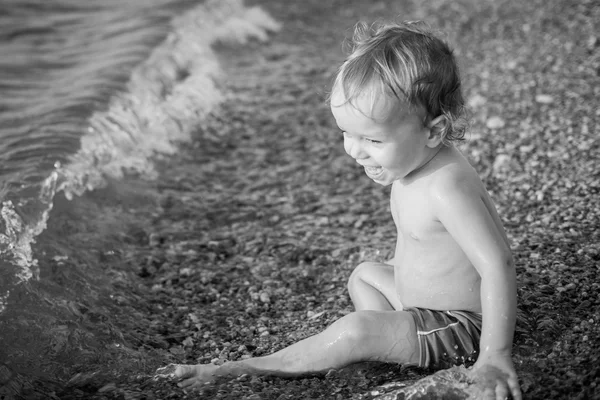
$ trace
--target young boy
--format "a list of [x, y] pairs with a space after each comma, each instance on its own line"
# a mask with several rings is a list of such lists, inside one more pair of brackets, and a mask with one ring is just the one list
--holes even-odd
[[488, 398], [522, 398], [511, 357], [516, 308], [515, 270], [508, 241], [492, 201], [477, 174], [452, 143], [462, 139], [464, 127], [460, 124], [463, 108], [460, 79], [454, 58], [448, 46], [425, 27], [411, 22], [370, 27], [359, 25], [355, 33], [353, 51], [339, 71], [332, 89], [330, 104], [333, 115], [343, 134], [345, 151], [362, 167], [369, 178], [382, 185], [391, 185], [391, 212], [398, 234], [394, 257], [385, 263], [366, 262], [358, 266], [349, 278], [348, 287], [356, 312], [346, 315], [322, 332], [267, 356], [215, 365], [176, 366], [175, 376], [181, 379], [180, 387], [193, 388], [222, 376], [237, 376], [243, 374], [268, 374], [286, 376], [323, 372], [361, 361], [378, 361], [439, 368], [476, 361], [470, 373], [474, 379], [484, 384]]

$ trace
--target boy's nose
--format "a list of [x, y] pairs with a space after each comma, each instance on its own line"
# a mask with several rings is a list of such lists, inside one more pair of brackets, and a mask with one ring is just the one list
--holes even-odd
[[348, 155], [355, 159], [361, 159], [366, 158], [367, 155], [364, 151], [363, 147], [360, 142], [360, 140], [345, 137], [344, 142], [344, 148]]

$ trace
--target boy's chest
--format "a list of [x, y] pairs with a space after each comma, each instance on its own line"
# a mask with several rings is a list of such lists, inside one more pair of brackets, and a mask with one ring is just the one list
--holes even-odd
[[391, 198], [391, 210], [394, 221], [398, 229], [406, 238], [410, 237], [415, 240], [421, 241], [433, 238], [441, 233], [445, 233], [445, 229], [436, 216], [435, 212], [431, 199], [425, 190], [411, 189], [401, 187], [392, 189]]

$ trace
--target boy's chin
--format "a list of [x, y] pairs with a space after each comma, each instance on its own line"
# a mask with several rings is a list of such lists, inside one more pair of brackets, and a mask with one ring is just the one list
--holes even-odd
[[371, 173], [366, 169], [365, 169], [366, 175], [372, 180], [376, 183], [377, 183], [383, 186], [388, 186], [393, 183], [394, 179], [394, 178], [390, 172], [384, 169], [380, 169], [382, 170], [377, 174], [373, 174]]
[[394, 181], [395, 179], [391, 176], [383, 176], [381, 177], [375, 178], [371, 178], [374, 182], [385, 187], [391, 185]]
[[391, 185], [393, 182], [393, 180], [386, 181], [382, 181], [374, 180], [374, 182], [381, 185], [385, 187]]

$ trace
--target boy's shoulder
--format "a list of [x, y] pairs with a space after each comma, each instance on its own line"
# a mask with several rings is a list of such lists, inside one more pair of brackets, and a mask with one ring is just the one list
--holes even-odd
[[427, 181], [427, 190], [431, 195], [436, 196], [445, 195], [458, 192], [465, 194], [479, 194], [484, 189], [484, 185], [479, 175], [464, 156], [457, 149], [453, 149], [443, 156], [443, 158], [432, 173]]
[[457, 149], [449, 148], [441, 152], [434, 162], [416, 176], [405, 182], [395, 181], [392, 191], [392, 197], [416, 196], [425, 201], [432, 198], [441, 198], [456, 194], [471, 195], [479, 195], [486, 190], [478, 174], [464, 156]]

